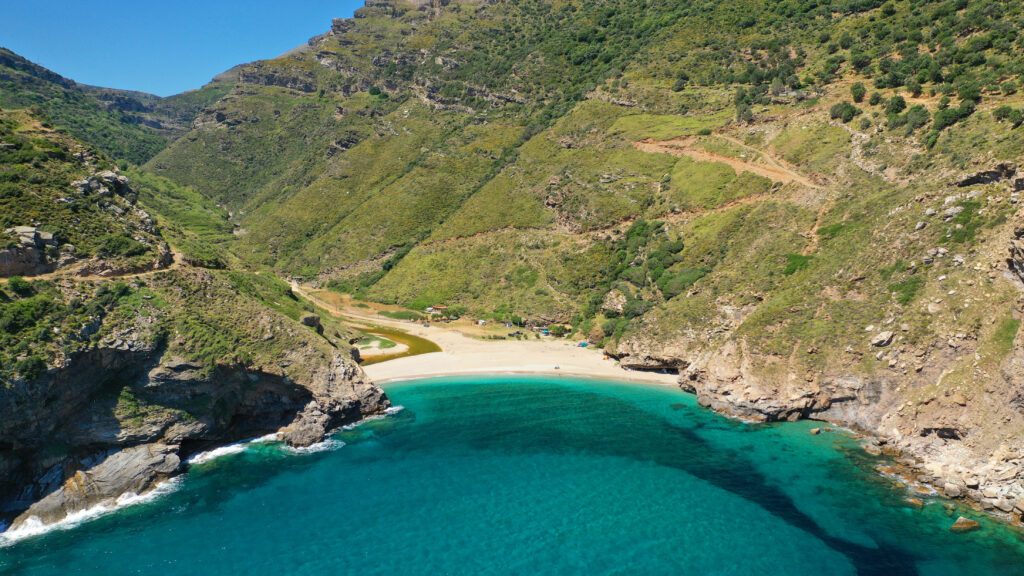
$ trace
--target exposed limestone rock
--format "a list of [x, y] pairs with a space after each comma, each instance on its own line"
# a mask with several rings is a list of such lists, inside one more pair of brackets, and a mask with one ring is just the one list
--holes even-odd
[[959, 187], [965, 187], [974, 185], [989, 184], [1012, 178], [1017, 173], [1017, 166], [1012, 163], [1002, 163], [989, 170], [981, 171], [963, 178], [955, 184]]
[[602, 310], [609, 313], [622, 314], [622, 313], [627, 302], [626, 296], [619, 290], [613, 289], [606, 294], [602, 302]]
[[239, 69], [238, 80], [242, 83], [281, 87], [307, 93], [312, 93], [318, 89], [314, 78], [301, 75], [298, 70], [290, 70], [272, 69], [260, 63], [256, 63]]
[[[82, 328], [82, 339], [91, 343], [79, 352], [55, 360], [43, 375], [31, 380], [12, 380], [0, 392], [0, 511], [20, 513], [19, 524], [34, 516], [48, 522], [130, 492], [142, 493], [179, 470], [180, 461], [195, 451], [244, 438], [282, 431], [282, 439], [295, 446], [305, 446], [320, 441], [331, 429], [383, 411], [390, 403], [381, 389], [368, 380], [353, 360], [298, 323], [233, 294], [230, 286], [208, 271], [181, 270], [149, 279], [149, 287], [159, 290], [170, 306], [124, 317], [100, 318]], [[221, 303], [239, 323], [235, 329], [253, 351], [265, 345], [263, 355], [241, 364], [214, 364], [192, 358], [187, 340], [173, 334], [165, 342], [167, 325], [158, 316], [164, 310], [190, 315], [189, 307], [214, 298], [238, 300]], [[268, 344], [262, 344], [261, 334], [268, 331], [279, 335]], [[174, 300], [194, 293], [204, 295], [191, 302]]]
[[871, 345], [877, 347], [884, 347], [889, 345], [892, 343], [894, 336], [894, 332], [890, 331], [883, 331], [875, 335], [871, 340]]
[[31, 520], [48, 523], [60, 520], [69, 514], [90, 508], [99, 504], [113, 505], [120, 496], [131, 493], [140, 494], [149, 490], [156, 484], [168, 478], [178, 471], [181, 463], [177, 453], [178, 447], [159, 444], [146, 444], [114, 452], [94, 466], [78, 471], [68, 478], [61, 487], [34, 504], [26, 511], [16, 518], [12, 525], [15, 529]]

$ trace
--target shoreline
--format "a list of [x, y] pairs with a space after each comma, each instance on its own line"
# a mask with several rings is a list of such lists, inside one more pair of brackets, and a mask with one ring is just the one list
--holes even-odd
[[[385, 378], [374, 378], [375, 382], [382, 385], [432, 379], [477, 376], [507, 376], [512, 375], [561, 377], [632, 384], [641, 384], [654, 386], [660, 388], [676, 388], [685, 393], [675, 382], [670, 382], [645, 376], [639, 376], [597, 375], [593, 373], [564, 370], [544, 369], [530, 370], [532, 369], [514, 368], [486, 369], [487, 368], [409, 375], [404, 375]], [[669, 377], [678, 378], [673, 374], [664, 374]], [[658, 372], [651, 375], [662, 376]]]
[[558, 376], [570, 376], [646, 384], [679, 389], [678, 374], [626, 370], [613, 360], [594, 351], [562, 343], [539, 341], [485, 342], [459, 336], [452, 339], [464, 338], [455, 347], [443, 346], [443, 351], [382, 361], [362, 366], [363, 371], [378, 384], [428, 378], [496, 374], [512, 374]]

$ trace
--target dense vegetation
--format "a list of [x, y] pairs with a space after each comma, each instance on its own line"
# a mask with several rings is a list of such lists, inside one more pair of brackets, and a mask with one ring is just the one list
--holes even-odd
[[[108, 110], [196, 126], [140, 168], [127, 171], [165, 235], [189, 263], [208, 268], [268, 268], [372, 299], [419, 309], [441, 303], [479, 317], [570, 324], [575, 331], [612, 347], [636, 337], [668, 342], [703, 330], [739, 336], [770, 354], [854, 346], [878, 316], [900, 317], [920, 340], [944, 322], [916, 311], [954, 272], [932, 273], [920, 263], [932, 251], [969, 254], [1006, 231], [1013, 208], [993, 186], [964, 195], [948, 186], [951, 173], [1024, 154], [1021, 37], [1024, 15], [1018, 3], [906, 0], [666, 2], [661, 0], [527, 2], [450, 2], [437, 11], [398, 1], [373, 3], [299, 52], [243, 66], [196, 92], [168, 99], [91, 88], [88, 94]], [[97, 234], [95, 250], [130, 255], [135, 246]], [[792, 358], [823, 366], [831, 356], [801, 352]], [[854, 288], [846, 285], [849, 274], [864, 276]], [[855, 307], [836, 294], [856, 294]]]

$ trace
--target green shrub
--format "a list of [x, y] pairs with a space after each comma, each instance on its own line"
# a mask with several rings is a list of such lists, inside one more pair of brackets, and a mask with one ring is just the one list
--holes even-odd
[[862, 102], [867, 92], [865, 87], [863, 83], [857, 82], [851, 86], [851, 94], [854, 102], [858, 103]]
[[919, 275], [913, 275], [903, 281], [891, 284], [888, 287], [891, 292], [895, 293], [895, 297], [898, 302], [905, 305], [911, 302], [923, 286], [925, 281], [923, 277]]
[[859, 109], [848, 102], [842, 102], [832, 106], [830, 109], [830, 117], [833, 119], [840, 119], [843, 123], [847, 123], [862, 112]]
[[100, 257], [129, 257], [142, 255], [148, 251], [147, 246], [124, 234], [109, 234], [104, 236], [99, 240], [97, 253]]
[[1011, 317], [1003, 320], [999, 325], [994, 333], [993, 338], [997, 351], [1001, 355], [1005, 355], [1011, 351], [1022, 321]]
[[16, 295], [24, 297], [31, 296], [34, 292], [32, 283], [19, 276], [13, 276], [8, 279], [8, 287]]

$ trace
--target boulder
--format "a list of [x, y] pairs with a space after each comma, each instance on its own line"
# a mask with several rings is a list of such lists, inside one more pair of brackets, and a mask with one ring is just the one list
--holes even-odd
[[877, 334], [873, 337], [871, 341], [871, 345], [877, 347], [884, 347], [889, 345], [892, 343], [894, 336], [894, 332], [890, 331], [882, 331]]
[[320, 316], [310, 313], [308, 313], [303, 315], [300, 319], [300, 323], [304, 325], [314, 329], [318, 333], [323, 334], [323, 328]]
[[959, 498], [962, 494], [962, 488], [958, 485], [954, 483], [950, 482], [946, 482], [943, 487], [943, 494], [948, 497], [953, 498]]
[[965, 187], [975, 185], [980, 185], [994, 183], [1007, 179], [1012, 178], [1016, 175], [1017, 167], [1015, 164], [1006, 162], [996, 165], [993, 169], [981, 171], [964, 177], [955, 184], [959, 187]]
[[980, 524], [976, 521], [960, 516], [957, 519], [951, 527], [950, 530], [956, 533], [963, 533], [976, 530], [980, 528]]
[[602, 302], [602, 311], [618, 314], [622, 314], [622, 313], [627, 302], [626, 296], [619, 289], [613, 289], [606, 294]]

